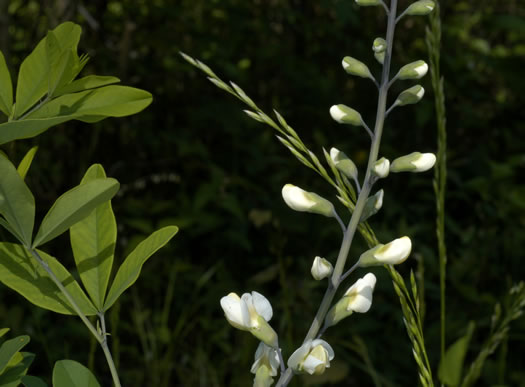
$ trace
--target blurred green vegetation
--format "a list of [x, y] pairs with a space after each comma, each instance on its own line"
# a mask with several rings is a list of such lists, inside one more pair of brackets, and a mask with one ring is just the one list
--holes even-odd
[[[123, 186], [113, 205], [119, 223], [120, 252], [128, 251], [140, 237], [169, 222], [181, 226], [180, 236], [146, 265], [136, 286], [120, 302], [109, 317], [111, 340], [124, 386], [249, 386], [253, 375], [249, 373], [257, 340], [228, 326], [218, 300], [229, 292], [260, 291], [274, 306], [273, 326], [279, 331], [286, 358], [304, 337], [325, 288], [309, 278], [310, 265], [315, 254], [334, 260], [340, 244], [340, 228], [334, 221], [307, 214], [292, 213], [284, 204], [279, 190], [288, 182], [337, 200], [313, 173], [298, 163], [276, 140], [271, 130], [246, 118], [239, 102], [217, 89], [178, 56], [181, 50], [206, 62], [223, 78], [237, 82], [265, 111], [275, 107], [316, 153], [333, 145], [350, 155], [364, 172], [369, 139], [363, 130], [339, 126], [330, 119], [328, 107], [341, 102], [358, 109], [369, 124], [375, 115], [376, 89], [369, 81], [346, 76], [339, 64], [345, 54], [361, 59], [378, 73], [371, 49], [373, 38], [384, 35], [384, 14], [375, 8], [358, 9], [352, 0], [174, 0], [45, 0], [0, 0], [0, 47], [13, 71], [48, 30], [69, 19], [84, 27], [79, 49], [92, 57], [82, 74], [118, 75], [126, 84], [152, 91], [155, 100], [147, 110], [131, 118], [106, 120], [93, 126], [72, 121], [33, 139], [10, 143], [2, 149], [17, 162], [32, 145], [40, 148], [27, 180], [36, 196], [41, 217], [60, 193], [78, 183], [88, 166], [99, 161]], [[478, 323], [465, 364], [470, 364], [487, 335], [495, 302], [503, 303], [512, 283], [524, 279], [525, 213], [525, 96], [525, 3], [521, 0], [456, 1], [442, 3], [443, 43], [441, 58], [447, 99], [448, 151], [447, 233], [448, 257], [448, 345], [464, 334], [470, 320]], [[387, 273], [380, 268], [373, 307], [365, 316], [354, 316], [326, 333], [326, 340], [335, 346], [336, 358], [326, 377], [343, 386], [414, 386], [418, 377], [397, 300]], [[406, 276], [411, 268], [424, 272], [426, 303], [425, 331], [431, 363], [437, 368], [439, 357], [439, 288], [432, 173], [393, 176], [380, 184], [385, 190], [384, 208], [370, 222], [382, 242], [407, 234], [414, 242], [413, 258], [399, 269]], [[1, 326], [10, 327], [14, 334], [30, 334], [32, 341], [29, 350], [37, 354], [31, 373], [49, 378], [54, 361], [67, 357], [92, 366], [102, 385], [110, 385], [110, 375], [98, 349], [78, 320], [31, 307], [23, 298], [2, 286], [0, 306]], [[422, 80], [428, 96], [418, 105], [395, 109], [387, 121], [381, 155], [390, 159], [412, 151], [436, 151], [435, 117], [429, 77]], [[514, 322], [509, 338], [487, 362], [479, 386], [525, 386], [525, 319]], [[396, 30], [393, 69], [416, 59], [427, 59], [424, 37], [425, 18], [404, 18]], [[74, 267], [65, 235], [46, 249], [67, 266]], [[358, 237], [350, 255], [357, 258], [365, 245]], [[398, 81], [392, 89], [391, 98], [409, 85]]]

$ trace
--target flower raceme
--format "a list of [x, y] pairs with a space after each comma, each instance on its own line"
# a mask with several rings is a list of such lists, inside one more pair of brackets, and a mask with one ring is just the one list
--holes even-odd
[[318, 195], [312, 192], [308, 192], [298, 187], [291, 184], [286, 184], [282, 189], [282, 196], [287, 205], [292, 209], [297, 211], [315, 213], [323, 215], [327, 217], [333, 217], [335, 212], [334, 208], [332, 203]]
[[288, 362], [288, 366], [293, 369], [295, 373], [302, 374], [307, 373], [311, 375], [320, 375], [324, 373], [326, 369], [330, 367], [330, 362], [334, 357], [334, 352], [331, 346], [326, 341], [319, 339], [312, 340], [308, 340], [289, 357]]
[[371, 307], [373, 296], [373, 291], [377, 280], [373, 273], [368, 273], [362, 278], [358, 280], [347, 290], [342, 298], [331, 308], [326, 317], [325, 322], [325, 327], [333, 326], [346, 317], [350, 316], [353, 312], [360, 313], [366, 313]]
[[389, 264], [393, 265], [402, 263], [407, 259], [410, 254], [412, 246], [410, 238], [406, 236], [396, 239], [385, 245], [383, 244], [379, 244], [363, 253], [360, 257], [358, 263], [360, 267], [376, 266], [378, 265]]
[[278, 339], [276, 333], [267, 322], [272, 318], [273, 312], [271, 305], [265, 297], [254, 290], [252, 293], [244, 293], [241, 298], [235, 293], [231, 293], [226, 296], [221, 298], [220, 303], [226, 318], [231, 325], [238, 329], [251, 332], [257, 338], [270, 347], [277, 348]]

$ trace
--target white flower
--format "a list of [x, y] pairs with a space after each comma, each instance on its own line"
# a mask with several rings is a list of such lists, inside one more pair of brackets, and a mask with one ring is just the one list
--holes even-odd
[[334, 352], [331, 346], [325, 341], [321, 339], [316, 339], [314, 340], [308, 340], [289, 357], [288, 362], [288, 366], [293, 369], [297, 373], [307, 373], [311, 375], [319, 375], [324, 373], [325, 369], [330, 367], [330, 362], [334, 357]]
[[231, 293], [226, 296], [221, 298], [220, 303], [226, 318], [231, 325], [236, 328], [241, 330], [250, 331], [256, 337], [271, 347], [277, 347], [277, 335], [267, 322], [271, 319], [273, 313], [271, 305], [264, 296], [254, 290], [251, 294], [245, 293], [240, 297], [235, 293]]
[[413, 152], [413, 153], [397, 158], [393, 161], [390, 167], [390, 172], [424, 172], [432, 168], [436, 161], [436, 156], [432, 153], [427, 153]]
[[407, 259], [410, 254], [412, 246], [410, 238], [406, 236], [396, 239], [385, 245], [380, 244], [362, 254], [359, 259], [359, 266], [363, 267], [387, 264], [393, 265], [402, 263]]
[[321, 280], [328, 277], [332, 272], [333, 271], [333, 267], [331, 263], [327, 260], [318, 256], [317, 255], [314, 259], [313, 264], [311, 269], [311, 273], [315, 280]]
[[328, 327], [333, 326], [346, 317], [350, 316], [353, 312], [360, 313], [366, 313], [371, 307], [373, 296], [373, 291], [377, 280], [373, 273], [368, 273], [362, 278], [358, 280], [347, 290], [342, 298], [331, 308], [326, 317], [325, 322], [325, 326]]
[[358, 173], [357, 168], [352, 160], [344, 153], [333, 147], [330, 151], [330, 157], [336, 168], [348, 178], [357, 179]]
[[373, 173], [378, 177], [380, 178], [384, 178], [388, 176], [390, 168], [390, 161], [383, 157], [382, 158], [376, 161], [372, 169]]
[[356, 126], [362, 126], [362, 118], [359, 112], [343, 104], [333, 105], [330, 109], [330, 114], [333, 119], [337, 122], [343, 124], [350, 124]]
[[256, 374], [258, 369], [263, 366], [265, 366], [268, 368], [270, 376], [276, 376], [277, 372], [280, 362], [278, 354], [276, 349], [272, 348], [261, 342], [258, 347], [255, 354], [255, 360], [251, 368], [251, 373]]
[[300, 188], [291, 184], [286, 184], [282, 190], [283, 199], [290, 208], [297, 211], [315, 213], [330, 217], [334, 217], [334, 208], [331, 202], [312, 192], [307, 192]]

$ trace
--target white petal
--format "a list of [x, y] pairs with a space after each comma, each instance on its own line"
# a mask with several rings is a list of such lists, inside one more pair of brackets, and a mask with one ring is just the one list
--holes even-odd
[[333, 359], [335, 355], [333, 348], [329, 345], [329, 343], [324, 340], [320, 339], [316, 339], [312, 341], [312, 347], [314, 347], [318, 345], [322, 345], [326, 350], [330, 361], [333, 360]]
[[303, 361], [309, 352], [311, 348], [312, 340], [307, 340], [303, 345], [293, 352], [293, 353], [289, 358], [287, 362], [288, 367], [297, 370], [298, 365]]
[[267, 321], [271, 319], [273, 315], [273, 311], [270, 303], [264, 296], [259, 293], [253, 290], [252, 295], [253, 304], [257, 313]]
[[302, 367], [304, 371], [311, 375], [315, 373], [317, 366], [322, 365], [326, 363], [322, 361], [314, 356], [309, 355], [306, 358], [303, 362], [303, 366]]
[[424, 153], [416, 160], [415, 160], [410, 163], [416, 167], [418, 172], [423, 172], [428, 170], [433, 167], [436, 161], [436, 156], [432, 153]]
[[268, 354], [271, 370], [270, 375], [273, 376], [277, 376], [277, 372], [279, 368], [280, 364], [280, 360], [277, 352], [278, 351], [274, 349], [269, 347], [269, 354]]
[[386, 264], [397, 264], [403, 262], [407, 258], [411, 251], [412, 246], [411, 241], [409, 237], [405, 236], [406, 237], [399, 238], [385, 245], [379, 249], [374, 253], [374, 257], [379, 261]]
[[248, 328], [254, 327], [253, 326], [254, 319], [256, 322], [256, 313], [255, 309], [253, 305], [252, 298], [251, 294], [247, 293], [244, 293], [241, 298], [241, 304], [240, 302], [243, 324]]
[[330, 109], [330, 114], [333, 119], [337, 122], [342, 123], [342, 117], [343, 119], [346, 115], [347, 114], [336, 105], [333, 105]]
[[305, 211], [317, 204], [306, 196], [306, 192], [300, 188], [291, 184], [286, 184], [282, 190], [282, 195], [284, 200], [289, 207], [297, 211]]
[[414, 71], [416, 71], [418, 75], [418, 77], [422, 77], [427, 74], [428, 69], [428, 65], [425, 63], [421, 64], [421, 65], [414, 68]]
[[244, 323], [243, 317], [242, 315], [241, 300], [236, 293], [231, 293], [226, 296], [221, 298], [220, 303], [223, 310], [228, 321], [235, 327], [239, 329], [247, 329], [247, 327]]

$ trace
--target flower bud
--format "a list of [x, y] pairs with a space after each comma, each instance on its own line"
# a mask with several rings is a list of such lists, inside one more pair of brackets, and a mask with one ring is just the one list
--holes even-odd
[[261, 342], [258, 347], [255, 354], [255, 361], [251, 368], [251, 373], [256, 374], [260, 367], [266, 366], [269, 372], [269, 376], [276, 376], [277, 372], [280, 362], [277, 350]]
[[364, 78], [369, 78], [374, 80], [374, 78], [366, 65], [358, 60], [349, 56], [345, 56], [342, 62], [343, 69], [349, 74], [358, 76]]
[[297, 211], [315, 213], [330, 217], [334, 217], [334, 208], [331, 202], [312, 192], [307, 192], [298, 187], [291, 184], [286, 184], [282, 190], [283, 199], [290, 208]]
[[307, 373], [311, 375], [320, 375], [324, 373], [326, 369], [330, 367], [330, 362], [334, 357], [334, 352], [331, 346], [326, 341], [319, 339], [312, 340], [308, 340], [289, 357], [288, 362], [288, 366], [293, 369], [295, 373], [302, 374]]
[[381, 52], [379, 53], [374, 53], [374, 56], [376, 59], [380, 64], [384, 64], [385, 52]]
[[333, 105], [330, 109], [330, 113], [332, 118], [337, 122], [343, 124], [350, 124], [356, 126], [362, 126], [362, 118], [359, 112], [343, 104]]
[[397, 158], [393, 161], [390, 167], [390, 172], [423, 172], [428, 170], [432, 168], [436, 161], [436, 156], [432, 153], [427, 153], [413, 152], [413, 153]]
[[337, 169], [343, 174], [347, 177], [356, 180], [358, 175], [358, 171], [353, 161], [344, 153], [335, 148], [331, 148], [330, 153], [330, 157], [334, 164]]
[[314, 278], [314, 279], [318, 281], [328, 277], [332, 273], [333, 269], [333, 267], [331, 263], [327, 260], [318, 256], [316, 256], [313, 262], [312, 268], [311, 269], [311, 273]]
[[273, 312], [271, 305], [265, 297], [257, 292], [253, 291], [252, 293], [244, 293], [241, 298], [235, 293], [231, 293], [226, 296], [221, 298], [220, 303], [226, 318], [231, 325], [238, 329], [251, 332], [255, 337], [272, 347], [276, 348], [278, 344], [277, 335], [268, 323], [272, 316]]
[[387, 47], [387, 43], [385, 39], [381, 38], [376, 38], [373, 43], [372, 50], [373, 48], [374, 53], [382, 53], [386, 51]]
[[373, 273], [368, 273], [362, 278], [358, 280], [347, 290], [342, 298], [331, 308], [326, 317], [325, 322], [325, 327], [333, 326], [346, 317], [350, 316], [353, 312], [360, 313], [366, 313], [371, 307], [373, 296], [373, 291], [377, 280]]
[[360, 6], [376, 6], [381, 4], [381, 0], [355, 0], [356, 4]]
[[374, 195], [368, 198], [365, 204], [360, 220], [360, 222], [366, 221], [370, 217], [375, 214], [381, 209], [383, 202], [384, 192], [382, 188]]
[[411, 79], [419, 79], [423, 77], [427, 73], [428, 69], [428, 65], [422, 60], [417, 61], [413, 62], [406, 65], [401, 68], [396, 76], [397, 78], [402, 80]]
[[424, 88], [420, 85], [416, 85], [400, 93], [395, 102], [396, 106], [402, 106], [410, 104], [414, 104], [420, 101], [423, 97], [425, 92]]
[[383, 157], [382, 158], [376, 161], [372, 169], [372, 173], [379, 178], [384, 178], [388, 176], [389, 172], [390, 164], [389, 160]]
[[358, 262], [360, 267], [377, 266], [377, 265], [390, 264], [390, 265], [399, 264], [405, 261], [408, 257], [411, 251], [412, 245], [410, 238], [406, 236], [396, 239], [385, 245], [379, 244], [363, 253], [360, 257]]
[[417, 1], [409, 6], [405, 12], [408, 15], [427, 15], [432, 12], [435, 7], [435, 5], [434, 1], [430, 0], [419, 0], [421, 1]]

